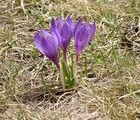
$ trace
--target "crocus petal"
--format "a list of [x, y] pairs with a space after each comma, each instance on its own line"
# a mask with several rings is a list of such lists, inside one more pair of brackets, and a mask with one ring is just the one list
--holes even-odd
[[47, 37], [47, 39], [43, 37], [42, 40], [41, 44], [42, 50], [47, 57], [59, 68], [58, 57], [58, 42], [55, 38], [51, 36], [52, 37], [48, 36], [50, 37]]
[[58, 43], [55, 39], [54, 37], [47, 37], [47, 38], [46, 40], [43, 36], [41, 44], [42, 48], [43, 51], [45, 52], [43, 53], [48, 53], [46, 55], [48, 56], [46, 57], [53, 56], [57, 56], [58, 48]]
[[42, 51], [41, 44], [42, 40], [40, 35], [38, 34], [40, 33], [35, 33], [34, 36], [34, 41], [35, 45], [39, 51], [43, 54], [45, 53]]
[[71, 17], [69, 15], [66, 20], [67, 22], [70, 26], [72, 30], [72, 34], [74, 31], [74, 24]]
[[88, 30], [86, 25], [84, 25], [79, 31], [75, 37], [76, 47], [76, 51], [78, 55], [82, 52], [82, 50], [86, 47], [88, 39]]
[[60, 32], [62, 27], [64, 23], [64, 22], [61, 17], [60, 17], [56, 19], [56, 26], [58, 30], [58, 32]]
[[54, 19], [53, 18], [51, 22], [51, 26], [50, 30], [51, 32], [55, 32], [56, 30], [56, 24]]
[[54, 19], [52, 19], [51, 23], [51, 27], [50, 30], [52, 34], [53, 32], [53, 36], [55, 33], [55, 36], [57, 36], [58, 41], [60, 48], [61, 46], [61, 37], [58, 30]]
[[76, 35], [79, 31], [81, 27], [82, 22], [82, 18], [80, 18], [76, 24], [74, 30], [74, 36], [76, 36]]
[[91, 40], [94, 35], [96, 30], [96, 26], [95, 21], [91, 27], [91, 29], [89, 29], [89, 40]]
[[68, 23], [66, 21], [63, 25], [63, 26], [61, 30], [60, 34], [62, 38], [61, 41], [62, 39], [61, 43], [62, 42], [63, 49], [66, 50], [72, 36], [72, 32]]
[[52, 35], [48, 32], [44, 29], [44, 28], [40, 30], [40, 35], [43, 39], [44, 36], [46, 39], [47, 36], [51, 36]]
[[55, 38], [53, 39], [57, 40], [57, 44], [56, 44], [58, 48], [59, 46], [61, 37], [60, 36], [60, 35], [55, 32], [51, 32], [51, 35]]

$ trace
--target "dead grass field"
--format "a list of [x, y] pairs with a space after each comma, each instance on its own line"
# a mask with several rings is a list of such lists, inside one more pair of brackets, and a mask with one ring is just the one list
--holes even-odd
[[[0, 120], [140, 120], [140, 0], [0, 0]], [[71, 90], [61, 90], [61, 88], [53, 88], [53, 85], [59, 84], [59, 73], [56, 67], [47, 59], [43, 57], [35, 47], [33, 37], [35, 31], [39, 30], [43, 27], [49, 29], [50, 22], [53, 17], [61, 16], [65, 18], [67, 15], [71, 15], [75, 21], [80, 17], [83, 17], [85, 21], [90, 19], [90, 22], [96, 21], [97, 27], [97, 31], [95, 36], [91, 43], [82, 54], [78, 62], [78, 75], [77, 73], [79, 87]], [[50, 90], [47, 85], [52, 85]]]

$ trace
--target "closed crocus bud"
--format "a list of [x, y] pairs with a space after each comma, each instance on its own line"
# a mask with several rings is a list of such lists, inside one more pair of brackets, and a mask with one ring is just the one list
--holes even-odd
[[66, 60], [66, 54], [68, 45], [70, 42], [74, 29], [74, 24], [70, 16], [68, 16], [66, 20], [62, 20], [62, 18], [60, 17], [56, 19], [57, 20], [52, 19], [51, 26], [51, 32], [55, 32], [56, 35], [59, 39], [59, 45], [62, 49]]
[[78, 61], [78, 58], [82, 51], [88, 44], [94, 35], [96, 30], [96, 24], [94, 23], [91, 25], [87, 22], [83, 24], [82, 21], [82, 19], [78, 19], [80, 20], [76, 23], [74, 31], [75, 46], [76, 48], [76, 58]]
[[41, 31], [34, 34], [34, 41], [36, 46], [39, 51], [50, 59], [57, 67], [59, 70], [59, 65], [58, 61], [59, 63], [58, 56], [58, 46], [59, 48], [58, 40], [57, 36], [52, 32], [51, 34], [44, 29], [41, 30]]

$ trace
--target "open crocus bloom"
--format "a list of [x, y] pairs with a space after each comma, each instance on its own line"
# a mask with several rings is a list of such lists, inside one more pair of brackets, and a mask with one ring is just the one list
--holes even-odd
[[69, 43], [70, 43], [71, 38], [73, 34], [74, 28], [74, 24], [70, 16], [68, 16], [66, 20], [62, 20], [62, 18], [60, 17], [55, 20], [53, 19], [51, 23], [51, 32], [54, 32], [57, 36], [59, 39], [59, 45], [62, 49], [64, 53], [65, 57], [66, 57], [67, 48]]
[[52, 32], [51, 34], [44, 29], [41, 29], [43, 30], [39, 30], [41, 31], [34, 34], [34, 41], [36, 46], [39, 51], [50, 59], [57, 67], [59, 70], [59, 65], [58, 61], [59, 63], [58, 56], [58, 46], [59, 48], [58, 40], [57, 36]]
[[94, 22], [93, 25], [91, 25], [87, 22], [83, 24], [82, 21], [82, 19], [78, 19], [80, 20], [76, 23], [74, 31], [74, 35], [76, 50], [76, 57], [78, 60], [78, 57], [81, 53], [82, 51], [87, 45], [90, 41], [94, 35], [95, 34], [96, 26]]

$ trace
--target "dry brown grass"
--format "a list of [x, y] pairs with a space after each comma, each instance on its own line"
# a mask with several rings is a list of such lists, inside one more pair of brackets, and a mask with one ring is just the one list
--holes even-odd
[[[139, 55], [136, 55], [133, 50], [123, 49], [119, 46], [123, 30], [124, 25], [134, 21], [139, 14], [140, 2], [128, 0], [121, 0], [109, 2], [106, 0], [97, 1], [93, 0], [76, 0], [78, 1], [58, 0], [49, 1], [41, 0], [6, 0], [4, 1], [0, 1], [0, 120], [139, 120], [140, 118], [140, 60]], [[54, 65], [40, 54], [34, 46], [33, 39], [34, 32], [38, 30], [42, 27], [49, 28], [49, 24], [52, 18], [59, 16], [65, 17], [68, 15], [72, 15], [75, 20], [82, 16], [85, 20], [96, 21], [98, 27], [95, 38], [89, 47], [84, 52], [81, 56], [78, 65], [78, 77], [79, 87], [75, 89], [63, 91], [59, 87], [48, 91], [44, 91], [49, 88], [46, 85], [59, 84], [59, 74]], [[87, 63], [87, 69], [85, 63], [85, 58], [87, 58], [86, 65]]]

